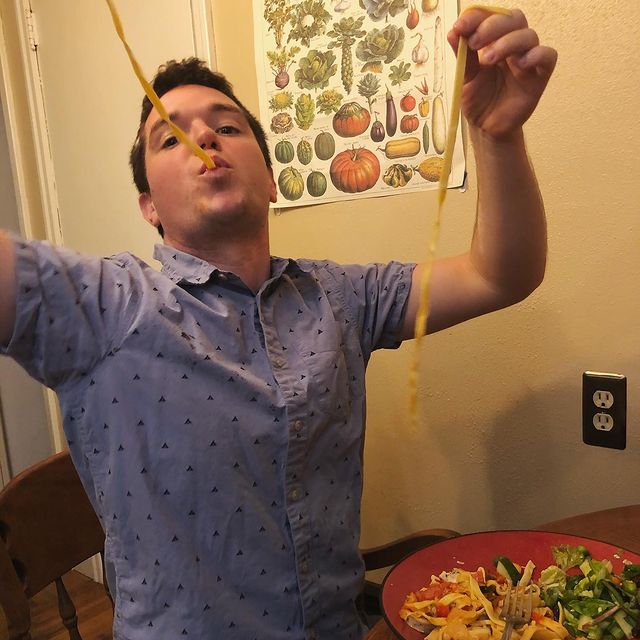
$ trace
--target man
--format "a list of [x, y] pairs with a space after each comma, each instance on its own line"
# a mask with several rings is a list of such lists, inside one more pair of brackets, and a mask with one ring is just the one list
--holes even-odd
[[[164, 235], [155, 255], [164, 264], [161, 275], [128, 253], [102, 259], [0, 236], [0, 337], [6, 352], [59, 394], [70, 451], [105, 529], [109, 581], [115, 596], [114, 638], [132, 640], [188, 636], [207, 639], [361, 638], [363, 631], [353, 604], [362, 586], [363, 570], [358, 551], [365, 366], [374, 348], [393, 347], [413, 334], [421, 268], [399, 264], [359, 266], [274, 258], [269, 253], [268, 206], [277, 196], [262, 130], [222, 80], [193, 60], [166, 66], [153, 83], [170, 115], [216, 163], [212, 171], [177, 140], [155, 110], [144, 102], [139, 133], [131, 157], [142, 215]], [[541, 282], [547, 257], [543, 205], [525, 151], [521, 127], [535, 107], [555, 66], [556, 52], [541, 45], [519, 10], [506, 17], [473, 9], [459, 18], [448, 38], [454, 49], [460, 36], [469, 37], [471, 54], [463, 101], [478, 164], [479, 200], [476, 230], [469, 252], [434, 264], [429, 330], [435, 331], [523, 299]]]

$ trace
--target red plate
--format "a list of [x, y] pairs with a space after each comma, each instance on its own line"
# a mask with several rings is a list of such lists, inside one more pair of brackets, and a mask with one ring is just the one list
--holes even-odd
[[398, 613], [409, 593], [429, 584], [432, 576], [456, 567], [472, 571], [481, 566], [491, 570], [493, 566], [493, 559], [500, 554], [523, 566], [531, 559], [536, 566], [533, 579], [538, 577], [540, 571], [553, 563], [551, 548], [561, 544], [584, 545], [595, 559], [608, 559], [612, 562], [615, 573], [623, 569], [623, 558], [635, 563], [640, 563], [640, 555], [601, 541], [564, 534], [522, 530], [468, 534], [445, 540], [409, 555], [389, 571], [382, 585], [381, 598], [382, 609], [388, 625], [401, 640], [422, 640], [425, 635], [412, 629], [400, 618]]

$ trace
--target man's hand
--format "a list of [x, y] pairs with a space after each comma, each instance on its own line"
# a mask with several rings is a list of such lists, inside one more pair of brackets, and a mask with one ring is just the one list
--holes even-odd
[[477, 9], [471, 9], [462, 13], [447, 36], [449, 42], [456, 51], [460, 36], [467, 38], [469, 50], [462, 99], [462, 111], [469, 123], [495, 139], [505, 138], [518, 131], [533, 112], [547, 84], [556, 64], [557, 52], [552, 48], [540, 45], [537, 33], [530, 28], [522, 11], [515, 9], [508, 15]]

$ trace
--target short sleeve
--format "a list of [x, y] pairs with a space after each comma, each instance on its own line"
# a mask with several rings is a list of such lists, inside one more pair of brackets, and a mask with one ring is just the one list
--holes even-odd
[[411, 287], [411, 279], [416, 264], [395, 262], [384, 264], [374, 263], [366, 265], [342, 265], [334, 272], [336, 276], [342, 278], [342, 289], [347, 310], [359, 325], [361, 342], [364, 353], [369, 354], [378, 348], [397, 348], [401, 343], [401, 328]]
[[110, 259], [86, 256], [67, 249], [56, 248], [45, 242], [26, 241], [13, 237], [16, 259], [16, 318], [12, 338], [2, 352], [17, 361], [30, 375], [49, 387], [55, 388], [73, 376], [87, 372], [106, 355], [125, 330], [126, 319], [138, 297], [129, 277], [126, 261], [118, 256]]

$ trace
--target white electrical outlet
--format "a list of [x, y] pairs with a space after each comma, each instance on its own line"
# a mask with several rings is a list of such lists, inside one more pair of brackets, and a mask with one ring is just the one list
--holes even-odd
[[593, 424], [596, 429], [600, 431], [611, 431], [614, 425], [614, 421], [612, 416], [607, 413], [601, 412], [595, 414], [593, 418]]
[[620, 449], [626, 449], [627, 380], [623, 374], [592, 371], [584, 371], [582, 379], [582, 430], [583, 442], [589, 445]]
[[611, 408], [614, 403], [614, 398], [613, 394], [609, 391], [601, 390], [596, 390], [593, 395], [593, 401], [596, 407], [607, 409]]

